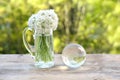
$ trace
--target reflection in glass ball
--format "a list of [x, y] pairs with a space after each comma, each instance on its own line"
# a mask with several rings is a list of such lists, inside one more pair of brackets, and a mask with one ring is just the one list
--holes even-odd
[[77, 68], [84, 64], [84, 63], [86, 59], [86, 52], [82, 46], [78, 44], [72, 43], [68, 45], [63, 49], [62, 53], [62, 57], [63, 61], [68, 67], [73, 68]]

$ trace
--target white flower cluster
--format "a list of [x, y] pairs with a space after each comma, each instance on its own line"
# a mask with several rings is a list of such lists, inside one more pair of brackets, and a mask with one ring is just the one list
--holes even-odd
[[37, 14], [33, 14], [29, 19], [28, 22], [28, 26], [36, 29], [38, 28], [43, 29], [47, 29], [45, 28], [50, 29], [56, 30], [58, 23], [58, 18], [55, 12], [53, 11], [55, 10], [40, 10]]

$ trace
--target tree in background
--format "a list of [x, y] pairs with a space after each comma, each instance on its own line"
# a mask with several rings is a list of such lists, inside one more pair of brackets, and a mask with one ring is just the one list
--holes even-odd
[[[57, 14], [58, 14], [59, 20], [59, 25], [57, 29], [54, 33], [54, 48], [56, 53], [61, 53], [62, 49], [69, 43], [74, 42], [81, 44], [86, 49], [87, 53], [120, 53], [120, 35], [119, 37], [120, 31], [120, 23], [119, 25], [120, 19], [120, 1], [118, 0], [69, 0], [21, 0], [1, 0], [0, 3], [0, 35], [1, 33], [0, 40], [0, 53], [8, 54], [9, 53], [13, 54], [17, 53], [18, 54], [23, 53], [27, 53], [23, 44], [22, 39], [22, 32], [25, 27], [27, 27], [27, 21], [30, 16], [38, 11], [42, 9], [54, 9]], [[28, 36], [28, 41], [31, 42], [32, 37]]]

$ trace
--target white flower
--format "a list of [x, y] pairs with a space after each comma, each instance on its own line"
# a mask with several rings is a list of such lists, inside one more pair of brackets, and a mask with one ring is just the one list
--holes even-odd
[[28, 22], [28, 26], [32, 28], [36, 27], [35, 26], [36, 18], [36, 14], [34, 14], [29, 18]]
[[36, 14], [31, 16], [28, 22], [28, 25], [34, 27], [36, 30], [36, 28], [40, 28], [44, 29], [46, 28], [49, 29], [47, 28], [51, 29], [56, 30], [58, 23], [58, 18], [55, 12], [53, 11], [55, 10], [41, 10]]

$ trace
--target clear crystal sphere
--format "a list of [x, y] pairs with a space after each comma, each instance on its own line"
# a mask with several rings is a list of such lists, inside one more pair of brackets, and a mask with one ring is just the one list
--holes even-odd
[[86, 52], [82, 46], [78, 44], [72, 43], [70, 44], [69, 44], [63, 49], [62, 53], [62, 57], [63, 61], [68, 67], [73, 68], [77, 68], [84, 64], [84, 63], [86, 59]]

